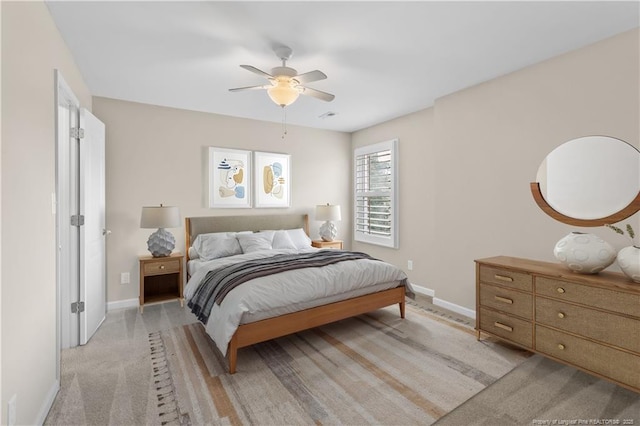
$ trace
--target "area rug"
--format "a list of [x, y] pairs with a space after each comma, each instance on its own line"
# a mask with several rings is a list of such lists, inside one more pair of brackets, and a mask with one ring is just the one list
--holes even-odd
[[535, 355], [507, 374], [502, 378], [439, 420], [436, 424], [440, 426], [485, 425], [640, 425], [640, 394], [631, 391], [541, 356]]
[[407, 305], [406, 319], [399, 318], [397, 306], [384, 309], [239, 350], [237, 373], [228, 375], [226, 363], [200, 324], [190, 324], [150, 335], [154, 372], [157, 376], [158, 403], [161, 408], [159, 424], [249, 424], [272, 425], [345, 424], [349, 425], [382, 424], [394, 425], [431, 424], [523, 362], [530, 355], [525, 352], [488, 341], [477, 342], [472, 327], [427, 311], [415, 305]]

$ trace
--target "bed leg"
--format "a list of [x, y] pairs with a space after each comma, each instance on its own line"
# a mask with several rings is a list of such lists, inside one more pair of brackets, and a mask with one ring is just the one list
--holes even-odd
[[399, 303], [400, 311], [400, 315], [403, 320], [405, 317], [405, 302], [403, 299], [403, 301]]
[[237, 339], [235, 335], [235, 333], [229, 344], [228, 350], [229, 364], [229, 373], [233, 375], [236, 371], [237, 355]]

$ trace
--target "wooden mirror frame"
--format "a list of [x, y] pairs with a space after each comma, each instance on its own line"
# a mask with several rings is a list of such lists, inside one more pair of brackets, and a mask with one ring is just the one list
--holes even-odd
[[586, 227], [594, 227], [617, 223], [631, 216], [640, 210], [640, 191], [632, 202], [621, 210], [606, 217], [594, 219], [579, 219], [564, 215], [553, 208], [544, 198], [540, 189], [539, 182], [530, 182], [530, 189], [534, 199], [538, 206], [549, 216], [559, 221], [570, 225]]

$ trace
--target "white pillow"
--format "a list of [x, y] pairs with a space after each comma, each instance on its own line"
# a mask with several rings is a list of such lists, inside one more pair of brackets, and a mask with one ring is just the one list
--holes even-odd
[[285, 230], [286, 232], [293, 243], [295, 245], [296, 249], [300, 249], [307, 248], [311, 247], [311, 240], [301, 227], [296, 229]]
[[273, 239], [276, 231], [272, 230], [259, 230], [258, 233], [267, 237], [267, 239], [271, 244], [273, 241]]
[[267, 231], [268, 232], [262, 232], [250, 234], [238, 234], [237, 237], [243, 253], [249, 253], [262, 250], [272, 250], [272, 242], [273, 234]]
[[272, 244], [273, 249], [298, 249], [294, 243], [289, 236], [289, 234], [284, 230], [275, 231], [273, 239]]

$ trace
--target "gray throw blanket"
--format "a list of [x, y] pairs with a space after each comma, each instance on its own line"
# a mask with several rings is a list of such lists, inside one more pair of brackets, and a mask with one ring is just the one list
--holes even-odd
[[229, 292], [239, 285], [253, 279], [281, 272], [305, 268], [320, 267], [350, 260], [365, 259], [377, 260], [365, 253], [336, 250], [321, 250], [313, 252], [298, 254], [283, 254], [265, 258], [241, 262], [231, 265], [218, 268], [207, 273], [201, 284], [187, 305], [201, 322], [206, 324], [214, 303], [220, 304]]

